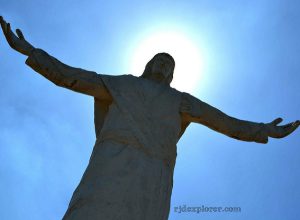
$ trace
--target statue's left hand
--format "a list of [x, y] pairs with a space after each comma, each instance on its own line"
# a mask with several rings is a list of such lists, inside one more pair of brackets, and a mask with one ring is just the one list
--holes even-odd
[[274, 138], [282, 138], [289, 135], [290, 134], [297, 129], [300, 124], [300, 121], [298, 120], [294, 122], [284, 125], [281, 126], [277, 125], [283, 121], [283, 119], [282, 118], [278, 118], [273, 121], [267, 124], [266, 125], [265, 123], [268, 136]]
[[0, 18], [1, 27], [7, 41], [11, 48], [25, 55], [29, 56], [32, 50], [35, 49], [30, 43], [26, 41], [21, 31], [22, 30], [16, 29], [17, 37], [11, 30], [10, 24], [5, 21], [1, 15]]

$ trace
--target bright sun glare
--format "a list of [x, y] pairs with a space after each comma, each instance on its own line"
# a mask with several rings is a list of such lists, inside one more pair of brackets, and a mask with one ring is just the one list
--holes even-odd
[[201, 76], [203, 69], [203, 58], [200, 49], [195, 42], [194, 42], [187, 36], [179, 32], [160, 32], [152, 34], [138, 43], [139, 46], [135, 49], [131, 60], [130, 61], [131, 65], [129, 71], [134, 75], [139, 76], [143, 71], [147, 62], [156, 54], [160, 52], [166, 52], [173, 56], [176, 63], [173, 80], [171, 86], [181, 91], [190, 92], [196, 89], [197, 84]]

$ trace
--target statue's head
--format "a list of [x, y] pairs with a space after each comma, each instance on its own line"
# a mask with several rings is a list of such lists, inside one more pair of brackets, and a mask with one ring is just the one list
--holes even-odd
[[175, 66], [175, 62], [172, 56], [167, 53], [158, 53], [148, 62], [143, 73], [141, 77], [149, 79], [156, 81], [160, 83], [164, 83], [170, 85], [171, 82], [173, 78], [173, 74]]

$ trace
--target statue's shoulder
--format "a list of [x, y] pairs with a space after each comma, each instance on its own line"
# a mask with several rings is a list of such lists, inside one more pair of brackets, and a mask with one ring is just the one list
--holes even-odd
[[135, 76], [131, 75], [106, 75], [102, 74], [104, 75], [100, 75], [103, 82], [108, 90], [112, 93], [125, 93], [132, 90], [137, 88], [139, 84], [139, 78]]
[[100, 74], [101, 78], [105, 81], [115, 82], [118, 83], [116, 82], [127, 81], [133, 81], [138, 80], [138, 77], [128, 74], [120, 75], [112, 75]]
[[177, 88], [170, 87], [170, 88], [174, 94], [176, 94], [181, 96], [185, 93], [183, 92], [182, 92], [176, 89]]
[[180, 96], [181, 98], [182, 92], [172, 87], [153, 82], [150, 80], [136, 76], [129, 74], [126, 75], [101, 75], [101, 77], [104, 82], [109, 89], [126, 91], [130, 91], [134, 90], [148, 92], [153, 91], [151, 92], [158, 91], [164, 91], [165, 94], [168, 94], [174, 96]]

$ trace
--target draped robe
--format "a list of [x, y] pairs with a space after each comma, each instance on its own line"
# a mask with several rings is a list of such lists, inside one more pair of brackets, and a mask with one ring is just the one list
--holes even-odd
[[[57, 85], [79, 92], [95, 96], [95, 120], [96, 142], [87, 168], [78, 186], [74, 192], [67, 211], [63, 218], [65, 220], [94, 220], [98, 219], [111, 220], [167, 220], [170, 208], [170, 201], [173, 183], [173, 174], [176, 157], [176, 144], [190, 121], [194, 120], [224, 134], [237, 139], [264, 143], [267, 137], [261, 130], [261, 124], [235, 119], [226, 115], [220, 111], [186, 93], [182, 93], [168, 86], [150, 80], [129, 75], [116, 76], [100, 75], [93, 72], [67, 66], [40, 49], [35, 49], [25, 62], [33, 69]], [[112, 96], [112, 101], [102, 100], [100, 94], [105, 90]], [[185, 122], [183, 115], [187, 113], [191, 120]]]
[[173, 172], [176, 156], [176, 144], [180, 135], [181, 123], [179, 111], [181, 97], [181, 93], [167, 86], [156, 83], [146, 79], [140, 79], [130, 76], [102, 76], [103, 81], [112, 95], [114, 101], [110, 104], [104, 120], [98, 113], [103, 111], [99, 100], [95, 100], [95, 125], [98, 131], [97, 138], [89, 164], [79, 185], [75, 191], [64, 219], [134, 219], [164, 220], [168, 218], [173, 181]]

